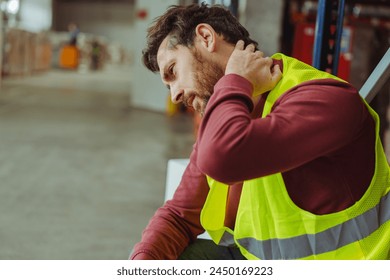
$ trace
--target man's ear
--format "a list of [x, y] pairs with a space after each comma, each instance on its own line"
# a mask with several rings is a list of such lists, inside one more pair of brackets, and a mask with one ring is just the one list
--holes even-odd
[[214, 52], [215, 51], [216, 43], [216, 35], [217, 35], [215, 31], [209, 24], [202, 23], [197, 25], [195, 30], [196, 34], [196, 38], [199, 43], [210, 52]]

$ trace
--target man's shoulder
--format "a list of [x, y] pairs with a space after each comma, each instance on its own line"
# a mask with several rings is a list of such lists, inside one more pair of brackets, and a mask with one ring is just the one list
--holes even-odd
[[359, 100], [359, 104], [361, 102], [361, 98], [358, 91], [355, 87], [348, 83], [330, 78], [326, 78], [324, 79], [316, 79], [304, 82], [292, 88], [284, 93], [281, 97], [281, 99], [286, 98], [307, 98], [308, 100], [315, 99], [315, 100], [322, 99], [326, 100], [328, 102], [336, 101], [340, 102], [344, 102], [351, 99]]

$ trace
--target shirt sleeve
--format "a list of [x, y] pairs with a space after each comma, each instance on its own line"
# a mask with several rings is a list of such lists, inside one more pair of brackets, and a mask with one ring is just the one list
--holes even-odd
[[331, 79], [318, 80], [302, 83], [282, 95], [275, 103], [270, 114], [264, 118], [251, 118], [253, 107], [251, 100], [252, 89], [248, 81], [238, 75], [230, 74], [222, 78], [216, 85], [212, 96], [207, 106], [203, 120], [199, 130], [198, 145], [198, 167], [202, 172], [223, 183], [230, 184], [275, 173], [288, 171], [304, 164], [316, 158], [335, 152], [341, 147], [345, 146], [356, 137], [362, 119], [367, 115], [367, 111], [357, 91], [349, 84]]
[[198, 235], [205, 232], [200, 223], [200, 213], [206, 198], [209, 189], [205, 175], [199, 171], [195, 163], [197, 154], [195, 145], [190, 160], [172, 200], [167, 201], [162, 207], [158, 209], [143, 232], [141, 241], [136, 244], [130, 257], [132, 260], [151, 259], [159, 260], [168, 259], [176, 259], [190, 243], [196, 239]]

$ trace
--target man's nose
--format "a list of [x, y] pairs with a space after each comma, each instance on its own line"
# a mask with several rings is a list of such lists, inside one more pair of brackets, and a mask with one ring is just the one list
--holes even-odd
[[184, 90], [180, 89], [171, 88], [171, 99], [174, 104], [177, 104], [183, 101]]

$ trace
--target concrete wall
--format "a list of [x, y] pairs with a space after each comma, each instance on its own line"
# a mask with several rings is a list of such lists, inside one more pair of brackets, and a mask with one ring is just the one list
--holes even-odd
[[280, 51], [281, 47], [281, 39], [283, 8], [283, 0], [247, 0], [243, 1], [244, 5], [242, 12], [244, 12], [241, 23], [247, 28], [251, 35], [251, 37], [259, 43], [259, 47], [265, 54], [269, 56], [276, 52]]
[[134, 4], [123, 2], [79, 2], [71, 1], [69, 2], [57, 2], [55, 6], [55, 22], [54, 26], [56, 31], [67, 31], [68, 25], [71, 22], [75, 22], [79, 27], [81, 32], [93, 34], [106, 37], [110, 41], [114, 41], [123, 45], [126, 49], [130, 49], [134, 39], [132, 35], [132, 27], [134, 19]]
[[52, 25], [52, 0], [20, 0], [20, 20], [18, 26], [19, 28], [33, 32], [38, 32], [48, 30], [50, 30]]
[[161, 0], [157, 1], [153, 0], [143, 0], [137, 2], [136, 9], [137, 11], [141, 9], [147, 11], [148, 15], [146, 19], [142, 20], [136, 20], [132, 31], [132, 35], [134, 39], [132, 45], [134, 53], [134, 61], [131, 78], [132, 82], [131, 103], [135, 106], [158, 111], [166, 111], [166, 103], [168, 95], [168, 90], [162, 83], [160, 76], [149, 71], [142, 65], [141, 58], [142, 49], [143, 49], [146, 43], [146, 30], [155, 18], [161, 15], [170, 5], [179, 4], [179, 0]]

